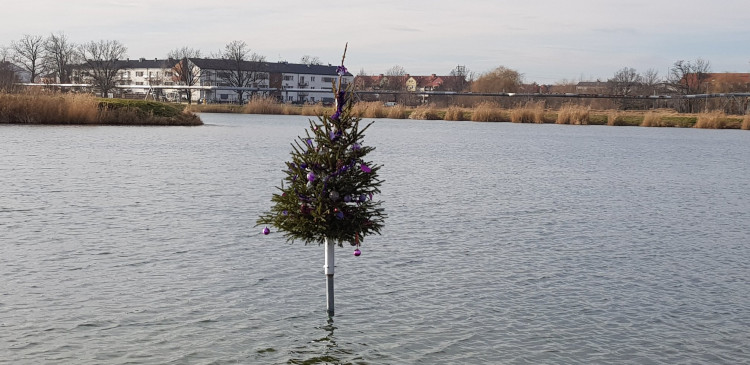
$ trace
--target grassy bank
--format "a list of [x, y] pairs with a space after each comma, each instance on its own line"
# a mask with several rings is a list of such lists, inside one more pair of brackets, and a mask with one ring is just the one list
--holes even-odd
[[[425, 105], [413, 108], [401, 106], [386, 107], [381, 102], [359, 102], [354, 105], [353, 112], [356, 116], [363, 118], [378, 118], [494, 122], [567, 124], [574, 125], [592, 125], [699, 128], [728, 129], [741, 129], [750, 130], [750, 116], [729, 116], [722, 113], [711, 112], [695, 114], [683, 114], [668, 110], [636, 111], [594, 110], [589, 107], [573, 104], [564, 105], [556, 110], [546, 109], [543, 102], [530, 102], [508, 109], [491, 102], [482, 103], [472, 108], [453, 106], [446, 108], [438, 108], [432, 105]], [[245, 105], [194, 105], [188, 108], [192, 112], [234, 113], [301, 115], [314, 116], [323, 113], [332, 113], [334, 108], [317, 105], [300, 105], [281, 104], [269, 99], [255, 98]]]
[[202, 125], [200, 118], [193, 113], [185, 110], [183, 105], [163, 103], [151, 101], [115, 99], [99, 99], [90, 95], [80, 94], [50, 94], [42, 93], [30, 94], [0, 94], [0, 123], [7, 124], [43, 124], [66, 125], [158, 125], [189, 126]]

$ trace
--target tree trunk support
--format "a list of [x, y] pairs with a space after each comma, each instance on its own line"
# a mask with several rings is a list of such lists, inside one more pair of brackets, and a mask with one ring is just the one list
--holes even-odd
[[325, 239], [325, 261], [324, 270], [326, 275], [327, 293], [326, 291], [327, 308], [327, 312], [329, 316], [334, 316], [334, 248], [335, 244], [327, 239]]

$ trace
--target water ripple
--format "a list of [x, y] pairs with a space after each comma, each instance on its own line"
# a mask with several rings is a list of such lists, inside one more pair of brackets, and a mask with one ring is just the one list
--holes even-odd
[[221, 364], [248, 363], [290, 364], [501, 363], [700, 363], [733, 364], [747, 362], [750, 333], [750, 252], [744, 227], [750, 216], [750, 201], [744, 189], [750, 145], [747, 134], [729, 131], [431, 122], [378, 121], [368, 132], [368, 142], [378, 147], [371, 158], [385, 165], [383, 193], [389, 217], [382, 236], [365, 239], [359, 259], [347, 248], [338, 250], [336, 272], [336, 317], [326, 318], [322, 246], [288, 245], [280, 234], [263, 236], [254, 225], [255, 217], [268, 207], [269, 189], [279, 183], [279, 163], [288, 158], [289, 143], [307, 125], [304, 118], [272, 116], [205, 115], [209, 128], [89, 128], [0, 126], [2, 143], [0, 209], [0, 364], [147, 364], [158, 363]]

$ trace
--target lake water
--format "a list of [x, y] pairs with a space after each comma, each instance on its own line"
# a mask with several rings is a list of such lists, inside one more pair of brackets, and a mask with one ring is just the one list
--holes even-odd
[[307, 128], [307, 117], [204, 114], [205, 127], [0, 126], [0, 363], [5, 364], [465, 364], [540, 364], [579, 363], [668, 364], [685, 363], [734, 364], [750, 362], [750, 131], [378, 120], [366, 134], [365, 143], [377, 147], [369, 159], [382, 164], [383, 198], [389, 216], [381, 236], [366, 237], [360, 257], [353, 257], [351, 247], [336, 248], [336, 317], [326, 317], [322, 246], [286, 243], [281, 234], [262, 235], [254, 220], [267, 209], [291, 150], [290, 143]]

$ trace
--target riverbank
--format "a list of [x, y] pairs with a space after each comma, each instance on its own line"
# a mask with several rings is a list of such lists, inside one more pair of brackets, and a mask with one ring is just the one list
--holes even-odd
[[[471, 108], [456, 107], [440, 108], [430, 105], [415, 107], [405, 107], [400, 105], [388, 107], [379, 102], [357, 102], [353, 108], [353, 113], [362, 118], [378, 118], [461, 121], [566, 124], [626, 126], [702, 128], [721, 129], [737, 129], [750, 130], [750, 115], [742, 116], [732, 116], [719, 112], [710, 112], [694, 114], [678, 113], [672, 110], [630, 111], [606, 110], [595, 110], [588, 107], [576, 105], [567, 105], [556, 110], [546, 109], [542, 102], [531, 102], [512, 108], [505, 108], [493, 103], [483, 103]], [[211, 104], [207, 105], [192, 105], [187, 108], [192, 112], [213, 113], [234, 113], [296, 115], [316, 116], [322, 113], [333, 114], [333, 108], [320, 105], [294, 105], [278, 103], [269, 99], [256, 98], [244, 105]]]
[[62, 125], [133, 125], [144, 126], [148, 125], [171, 126], [195, 126], [204, 124], [197, 115], [187, 110], [183, 105], [141, 100], [107, 99], [101, 99], [87, 94], [29, 93], [27, 94], [0, 94], [0, 124], [39, 124]]

